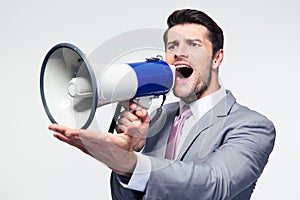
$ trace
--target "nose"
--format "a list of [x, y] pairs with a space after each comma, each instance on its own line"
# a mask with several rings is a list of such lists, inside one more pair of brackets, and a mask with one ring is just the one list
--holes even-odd
[[188, 52], [186, 47], [184, 46], [186, 45], [181, 45], [183, 44], [179, 45], [175, 52], [174, 53], [174, 57], [177, 58], [187, 58], [188, 56]]

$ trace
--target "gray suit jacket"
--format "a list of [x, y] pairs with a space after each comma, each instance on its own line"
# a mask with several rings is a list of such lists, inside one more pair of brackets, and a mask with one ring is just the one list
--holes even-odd
[[275, 129], [271, 121], [257, 112], [248, 109], [248, 108], [237, 103], [231, 92], [227, 91], [226, 97], [222, 100], [202, 117], [192, 129], [185, 141], [177, 158], [173, 161], [164, 159], [167, 140], [175, 116], [178, 112], [179, 107], [179, 103], [172, 103], [164, 106], [163, 112], [159, 120], [150, 128], [145, 147], [143, 153], [149, 156], [151, 160], [152, 168], [150, 176], [145, 192], [139, 192], [127, 189], [121, 186], [116, 178], [116, 174], [112, 172], [111, 179], [111, 190], [112, 198], [116, 200], [131, 199], [164, 200], [173, 199], [182, 199], [217, 200], [221, 199], [244, 200], [249, 199], [257, 181], [267, 163], [269, 155], [273, 149], [275, 138]]

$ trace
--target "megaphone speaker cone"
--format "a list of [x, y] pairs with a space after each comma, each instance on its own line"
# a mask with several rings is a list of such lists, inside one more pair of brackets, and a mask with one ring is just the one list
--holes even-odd
[[57, 123], [76, 128], [87, 128], [93, 120], [97, 106], [97, 85], [94, 73], [85, 56], [80, 50], [80, 49], [73, 45], [68, 43], [62, 43], [53, 47], [47, 54], [43, 62], [40, 75], [40, 90], [42, 102], [47, 115], [52, 123]]

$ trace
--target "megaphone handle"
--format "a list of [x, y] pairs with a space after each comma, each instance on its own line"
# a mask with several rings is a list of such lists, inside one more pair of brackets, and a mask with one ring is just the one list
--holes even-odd
[[[121, 102], [118, 102], [116, 107], [115, 112], [110, 125], [109, 132], [112, 133], [114, 132], [117, 122], [118, 117], [119, 118], [121, 111], [122, 107]], [[163, 95], [163, 99], [161, 104], [160, 106], [157, 110], [155, 115], [152, 119], [149, 125], [150, 128], [160, 117], [162, 113], [162, 106], [163, 106], [166, 99], [166, 95]], [[148, 101], [149, 101], [147, 105], [148, 105], [152, 104], [151, 103], [152, 98], [148, 99]], [[150, 104], [149, 103], [150, 101]]]
[[117, 119], [119, 118], [121, 111], [122, 106], [120, 102], [118, 102], [116, 108], [115, 112], [110, 125], [109, 132], [112, 133], [113, 133], [117, 123]]

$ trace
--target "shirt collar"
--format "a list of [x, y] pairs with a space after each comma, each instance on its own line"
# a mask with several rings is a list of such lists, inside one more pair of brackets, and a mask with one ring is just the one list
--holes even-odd
[[[226, 93], [225, 89], [221, 86], [220, 89], [219, 89], [216, 91], [189, 104], [191, 110], [193, 114], [193, 118], [198, 119], [200, 119], [204, 114], [215, 106], [219, 101], [225, 97]], [[180, 101], [180, 109], [182, 109], [185, 104], [186, 103], [181, 100]]]

